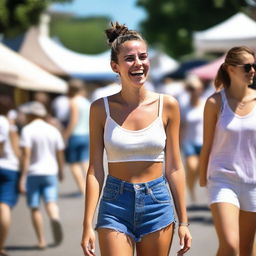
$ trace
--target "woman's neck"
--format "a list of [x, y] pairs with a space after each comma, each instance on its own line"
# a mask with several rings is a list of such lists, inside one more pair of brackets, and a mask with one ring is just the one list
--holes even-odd
[[190, 104], [193, 106], [195, 106], [199, 105], [200, 101], [200, 97], [196, 96], [191, 96], [190, 100]]
[[240, 86], [233, 84], [231, 84], [229, 88], [227, 90], [229, 96], [237, 100], [238, 101], [243, 101], [243, 100], [250, 92], [249, 88], [246, 86]]
[[148, 92], [143, 86], [140, 88], [133, 88], [123, 87], [121, 91], [120, 90], [120, 95], [123, 101], [128, 105], [134, 106], [138, 106], [147, 99], [148, 93]]

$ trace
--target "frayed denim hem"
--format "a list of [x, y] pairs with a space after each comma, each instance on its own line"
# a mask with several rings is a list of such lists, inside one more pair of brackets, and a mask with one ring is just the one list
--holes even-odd
[[95, 230], [98, 231], [98, 229], [108, 229], [118, 233], [127, 235], [128, 236], [133, 240], [136, 242], [137, 242], [137, 239], [132, 233], [121, 230], [110, 225], [106, 225], [108, 226], [97, 226], [96, 225]]
[[110, 225], [104, 226], [97, 226], [96, 225], [95, 230], [98, 231], [98, 229], [108, 229], [118, 233], [127, 235], [128, 236], [132, 239], [133, 239], [135, 243], [141, 242], [142, 238], [147, 235], [152, 233], [157, 232], [163, 229], [164, 229], [172, 224], [175, 226], [176, 220], [175, 222], [175, 219], [173, 220], [167, 224], [155, 230], [153, 230], [149, 232], [141, 234], [139, 237], [133, 236], [135, 235], [131, 233], [126, 231], [121, 230]]

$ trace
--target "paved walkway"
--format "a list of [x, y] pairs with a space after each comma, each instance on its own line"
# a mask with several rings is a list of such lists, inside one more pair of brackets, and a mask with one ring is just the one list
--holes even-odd
[[[82, 229], [83, 209], [83, 197], [76, 197], [76, 186], [68, 170], [66, 170], [65, 180], [60, 186], [60, 195], [59, 202], [61, 217], [63, 223], [64, 235], [65, 235], [63, 243], [57, 247], [50, 247], [45, 250], [37, 250], [35, 244], [37, 243], [30, 219], [30, 214], [26, 206], [24, 196], [21, 197], [18, 204], [13, 211], [13, 219], [11, 228], [7, 242], [7, 246], [10, 256], [83, 256], [80, 246], [80, 241]], [[200, 205], [196, 207], [188, 207], [189, 211], [188, 211], [191, 224], [191, 231], [193, 238], [193, 245], [191, 250], [185, 256], [214, 256], [217, 246], [217, 240], [213, 226], [210, 212], [206, 205], [205, 189], [197, 187], [197, 194], [199, 199]], [[46, 235], [49, 244], [51, 244], [52, 240], [50, 224], [43, 210], [45, 223], [44, 223]], [[178, 250], [179, 246], [177, 238], [177, 233], [175, 233], [172, 249], [170, 253], [171, 256], [175, 255]], [[99, 252], [97, 247], [96, 255], [100, 256]], [[154, 256], [153, 254], [148, 256]]]

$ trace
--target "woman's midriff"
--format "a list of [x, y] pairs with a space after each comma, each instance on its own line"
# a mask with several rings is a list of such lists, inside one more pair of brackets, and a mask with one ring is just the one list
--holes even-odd
[[148, 162], [144, 161], [146, 162], [130, 162], [110, 163], [108, 164], [109, 174], [110, 175], [116, 178], [126, 181], [130, 183], [142, 183], [150, 181], [158, 178], [163, 175], [163, 163], [161, 162]]

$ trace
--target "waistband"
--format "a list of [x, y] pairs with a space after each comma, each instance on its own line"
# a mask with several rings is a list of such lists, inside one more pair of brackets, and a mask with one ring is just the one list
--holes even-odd
[[160, 177], [156, 179], [143, 183], [131, 183], [121, 180], [110, 175], [108, 175], [106, 181], [106, 183], [111, 183], [120, 186], [121, 190], [126, 189], [131, 191], [140, 190], [149, 190], [149, 189], [162, 184], [162, 183], [166, 183], [166, 178], [163, 176]]

